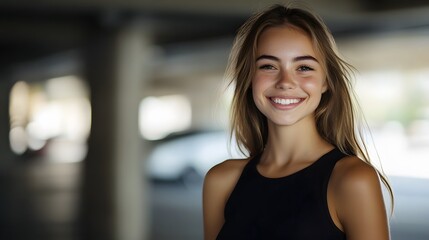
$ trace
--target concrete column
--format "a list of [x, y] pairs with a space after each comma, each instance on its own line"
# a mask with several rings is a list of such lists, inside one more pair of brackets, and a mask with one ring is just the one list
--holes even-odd
[[142, 90], [145, 80], [148, 80], [149, 70], [149, 64], [151, 60], [151, 44], [149, 36], [148, 29], [143, 26], [136, 24], [123, 29], [118, 36], [117, 75], [117, 79], [120, 83], [117, 88], [117, 101], [118, 113], [116, 116], [117, 121], [116, 136], [116, 143], [117, 149], [115, 157], [116, 159], [116, 195], [117, 217], [116, 221], [117, 231], [117, 239], [132, 240], [138, 240], [146, 238], [148, 222], [146, 207], [147, 187], [144, 182], [143, 172], [141, 167], [144, 153], [142, 150], [143, 141], [139, 134], [138, 115], [139, 105], [142, 95]]
[[92, 121], [91, 135], [89, 141], [89, 152], [85, 164], [83, 211], [83, 234], [85, 239], [140, 240], [148, 239], [148, 228], [147, 187], [141, 166], [142, 157], [144, 153], [144, 143], [139, 134], [138, 123], [138, 106], [141, 98], [145, 80], [147, 80], [149, 72], [148, 62], [151, 50], [150, 33], [146, 27], [136, 23], [117, 29], [104, 32], [98, 36], [86, 53], [86, 61], [87, 75], [91, 87]]

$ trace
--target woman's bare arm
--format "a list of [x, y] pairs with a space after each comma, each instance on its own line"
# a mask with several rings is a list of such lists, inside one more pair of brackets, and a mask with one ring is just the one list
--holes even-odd
[[224, 222], [224, 208], [228, 198], [240, 176], [244, 166], [247, 161], [245, 160], [228, 160], [212, 168], [207, 174], [204, 181], [203, 190], [203, 206], [204, 228], [204, 240], [215, 240]]
[[386, 240], [390, 239], [388, 221], [380, 183], [378, 176], [374, 168], [363, 162], [356, 157], [349, 157], [343, 161], [338, 162], [332, 177], [334, 189], [334, 198], [336, 213], [348, 240]]

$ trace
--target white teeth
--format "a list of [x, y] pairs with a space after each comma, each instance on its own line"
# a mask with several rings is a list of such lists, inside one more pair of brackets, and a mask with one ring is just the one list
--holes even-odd
[[283, 105], [287, 105], [294, 104], [300, 102], [300, 99], [290, 99], [276, 98], [272, 98], [272, 101], [275, 103]]

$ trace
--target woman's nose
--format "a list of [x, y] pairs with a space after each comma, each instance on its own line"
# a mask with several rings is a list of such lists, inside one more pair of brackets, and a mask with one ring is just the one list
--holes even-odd
[[280, 71], [278, 78], [278, 80], [276, 84], [276, 88], [285, 90], [286, 89], [291, 89], [295, 88], [297, 84], [292, 75], [287, 71]]

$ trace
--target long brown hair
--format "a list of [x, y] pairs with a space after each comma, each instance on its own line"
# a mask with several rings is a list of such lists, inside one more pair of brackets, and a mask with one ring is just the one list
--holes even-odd
[[[322, 66], [326, 74], [328, 89], [322, 96], [321, 101], [315, 112], [316, 123], [319, 134], [328, 142], [335, 146], [345, 154], [358, 156], [368, 164], [372, 165], [361, 131], [361, 127], [364, 121], [357, 123], [356, 119], [362, 116], [355, 101], [351, 80], [352, 66], [340, 58], [336, 48], [336, 44], [329, 30], [320, 17], [306, 10], [299, 8], [293, 8], [281, 5], [275, 5], [270, 8], [254, 15], [247, 20], [239, 30], [235, 39], [231, 53], [227, 70], [228, 76], [231, 80], [230, 84], [235, 86], [232, 102], [230, 119], [231, 123], [231, 135], [235, 136], [239, 149], [250, 157], [260, 154], [263, 150], [267, 141], [268, 132], [267, 119], [257, 108], [253, 100], [251, 85], [255, 70], [255, 62], [258, 38], [264, 30], [271, 27], [288, 25], [303, 30], [311, 39], [315, 49], [322, 57]], [[393, 207], [393, 193], [386, 177], [381, 171], [375, 168], [391, 196]]]

